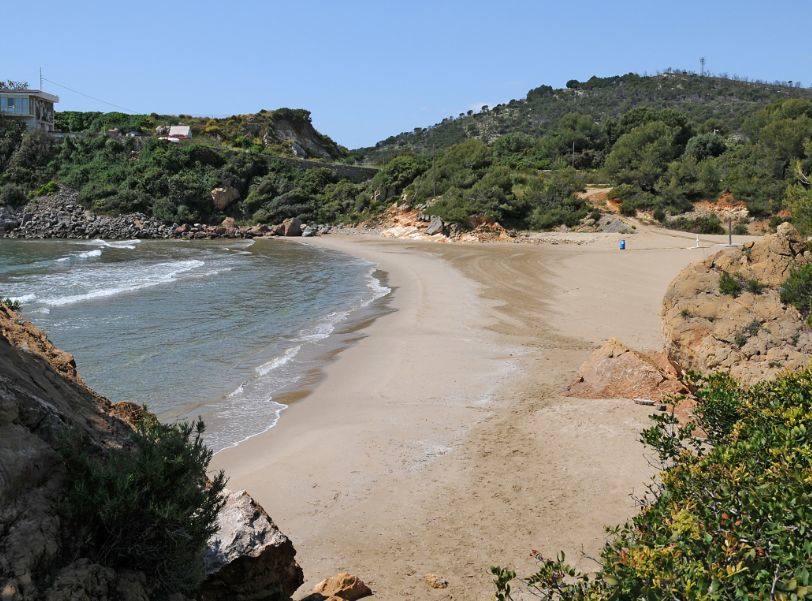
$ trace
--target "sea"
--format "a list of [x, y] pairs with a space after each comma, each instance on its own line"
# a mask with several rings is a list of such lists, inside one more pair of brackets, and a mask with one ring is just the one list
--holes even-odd
[[165, 422], [202, 418], [208, 445], [216, 452], [273, 428], [284, 415], [286, 401], [296, 389], [311, 384], [321, 365], [359, 337], [357, 326], [384, 311], [389, 291], [384, 276], [371, 263], [337, 252], [290, 241], [275, 240], [181, 241], [126, 240], [122, 241], [0, 240], [0, 295], [21, 301], [23, 315], [45, 330], [54, 345], [74, 355], [79, 372], [90, 387], [111, 400], [141, 403]]

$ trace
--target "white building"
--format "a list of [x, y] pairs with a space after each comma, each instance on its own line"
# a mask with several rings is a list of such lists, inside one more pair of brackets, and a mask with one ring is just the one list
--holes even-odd
[[29, 130], [37, 129], [49, 132], [54, 132], [54, 104], [60, 101], [58, 96], [44, 92], [40, 90], [22, 89], [14, 90], [0, 89], [0, 112], [1, 116], [23, 120]]

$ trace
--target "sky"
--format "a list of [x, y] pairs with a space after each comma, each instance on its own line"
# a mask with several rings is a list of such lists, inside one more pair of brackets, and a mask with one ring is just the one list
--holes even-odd
[[699, 58], [704, 55], [708, 71], [771, 80], [794, 80], [812, 86], [812, 49], [809, 26], [810, 0], [681, 0], [550, 1], [546, 0], [386, 1], [325, 0], [257, 1], [252, 0], [72, 1], [39, 0], [35, 2], [12, 2], [2, 9], [0, 79], [25, 80], [38, 87], [40, 66], [46, 79], [44, 88], [61, 96], [57, 110], [117, 110], [92, 96], [135, 112], [224, 116], [282, 107], [310, 109], [315, 127], [348, 148], [370, 145], [389, 136], [435, 123], [450, 115], [526, 96], [527, 91], [544, 83], [561, 88], [567, 80], [636, 72], [653, 74], [668, 67], [699, 70]]

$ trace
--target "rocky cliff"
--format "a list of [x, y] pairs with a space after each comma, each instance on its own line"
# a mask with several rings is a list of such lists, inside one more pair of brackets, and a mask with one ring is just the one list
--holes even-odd
[[[791, 225], [787, 223], [780, 225], [777, 232], [737, 248], [725, 249], [704, 261], [693, 264], [683, 270], [669, 286], [663, 305], [663, 324], [669, 357], [681, 371], [693, 370], [704, 373], [724, 370], [745, 385], [771, 378], [783, 370], [794, 370], [806, 367], [812, 357], [812, 331], [796, 308], [781, 302], [779, 289], [793, 268], [812, 261], [806, 242]], [[720, 281], [725, 273], [742, 287], [739, 293], [727, 294], [720, 290]]]
[[[45, 599], [49, 601], [74, 600], [118, 600], [145, 601], [151, 598], [150, 575], [129, 570], [117, 570], [67, 552], [67, 543], [74, 535], [61, 520], [57, 505], [64, 492], [66, 469], [58, 449], [67, 436], [80, 434], [87, 454], [130, 448], [133, 432], [130, 423], [140, 410], [127, 404], [114, 404], [90, 390], [79, 377], [72, 356], [54, 347], [42, 332], [5, 306], [0, 305], [0, 599], [7, 601]], [[295, 561], [292, 543], [276, 527], [268, 515], [243, 491], [228, 494], [227, 502], [220, 514], [219, 530], [209, 542], [209, 550], [200, 559], [208, 575], [198, 596], [208, 601], [232, 599], [238, 600], [287, 599], [302, 582], [302, 573]]]

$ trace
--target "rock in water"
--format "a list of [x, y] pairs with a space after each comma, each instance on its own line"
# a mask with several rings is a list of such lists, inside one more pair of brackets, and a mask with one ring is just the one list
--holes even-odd
[[297, 236], [301, 236], [302, 232], [301, 222], [298, 218], [293, 218], [285, 219], [283, 223], [283, 228], [284, 236], [293, 237]]
[[[777, 232], [737, 248], [726, 249], [703, 261], [687, 266], [670, 284], [663, 301], [663, 324], [669, 357], [680, 370], [707, 373], [721, 370], [747, 385], [773, 377], [783, 370], [804, 368], [812, 358], [812, 332], [796, 308], [781, 303], [779, 289], [793, 268], [812, 262], [812, 256], [806, 249], [806, 243], [792, 225], [785, 223], [779, 226]], [[718, 285], [723, 271], [742, 283], [742, 292], [736, 296], [721, 293]], [[748, 282], [760, 284], [763, 288], [754, 285], [748, 286]]]
[[301, 235], [303, 236], [301, 237], [312, 237], [316, 235], [317, 231], [317, 230], [312, 227], [308, 226], [306, 226], [303, 230]]
[[631, 399], [642, 398], [660, 402], [669, 395], [682, 394], [688, 391], [677, 378], [677, 372], [663, 353], [646, 354], [632, 349], [616, 339], [608, 339], [600, 348], [595, 350], [579, 369], [578, 378], [568, 389], [568, 395], [583, 398], [626, 398]]
[[280, 532], [266, 512], [244, 491], [228, 492], [226, 504], [219, 516], [219, 529], [209, 542], [209, 546], [204, 556], [204, 563], [207, 577], [202, 586], [199, 597], [203, 601], [236, 601], [289, 599], [292, 594], [303, 582], [303, 572], [294, 559], [296, 553], [290, 540]]
[[336, 597], [347, 601], [351, 601], [372, 595], [371, 589], [361, 580], [357, 577], [345, 572], [342, 572], [319, 583], [314, 587], [313, 592], [328, 598]]

